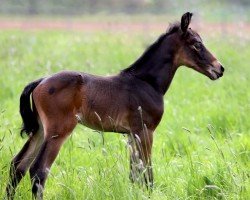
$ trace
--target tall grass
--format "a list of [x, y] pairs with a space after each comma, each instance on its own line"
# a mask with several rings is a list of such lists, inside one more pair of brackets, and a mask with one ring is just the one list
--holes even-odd
[[[225, 75], [221, 80], [213, 82], [204, 76], [184, 67], [179, 69], [169, 90], [165, 96], [165, 112], [162, 121], [154, 134], [153, 157], [153, 167], [155, 175], [155, 187], [150, 199], [250, 199], [250, 161], [250, 119], [249, 115], [250, 109], [249, 75], [250, 71], [248, 60], [250, 56], [249, 41], [238, 42], [240, 38], [207, 38], [207, 47], [214, 52], [226, 68]], [[31, 81], [61, 70], [75, 70], [102, 75], [113, 74], [132, 63], [142, 52], [148, 42], [152, 40], [152, 36], [138, 34], [130, 35], [106, 32], [90, 34], [91, 33], [44, 31], [35, 32], [4, 31], [0, 33], [0, 192], [0, 198], [4, 196], [4, 192], [8, 176], [9, 163], [13, 155], [17, 153], [26, 140], [19, 136], [21, 120], [18, 113], [19, 97], [24, 86]], [[129, 182], [129, 156], [127, 146], [127, 138], [121, 135], [110, 133], [104, 133], [104, 146], [101, 135], [82, 126], [78, 126], [63, 147], [51, 170], [46, 186], [45, 199], [149, 199], [148, 192]], [[16, 199], [31, 199], [29, 176], [26, 176], [17, 189]]]

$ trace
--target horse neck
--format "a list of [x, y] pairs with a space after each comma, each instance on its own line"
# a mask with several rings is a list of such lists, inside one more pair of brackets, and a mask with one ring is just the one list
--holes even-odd
[[176, 52], [177, 52], [177, 46], [178, 46], [175, 40], [170, 36], [166, 36], [166, 37], [152, 53], [145, 58], [139, 58], [144, 61], [143, 62], [141, 61], [140, 65], [135, 67], [131, 66], [134, 75], [138, 78], [149, 83], [151, 85], [159, 92], [164, 95], [168, 89], [170, 85], [178, 66], [176, 66], [174, 61]]

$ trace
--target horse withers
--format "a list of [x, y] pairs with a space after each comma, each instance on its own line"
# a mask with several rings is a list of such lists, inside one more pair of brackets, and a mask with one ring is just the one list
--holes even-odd
[[130, 157], [131, 172], [130, 177], [132, 181], [137, 181], [139, 176], [144, 178], [140, 179], [150, 188], [153, 184], [153, 173], [151, 165], [151, 154], [153, 139], [153, 133], [162, 118], [164, 108], [163, 98], [170, 85], [176, 71], [182, 65], [189, 67], [205, 75], [214, 81], [223, 75], [224, 69], [220, 63], [205, 47], [199, 34], [189, 27], [192, 15], [189, 11], [181, 17], [181, 22], [170, 25], [169, 29], [163, 34], [148, 48], [138, 60], [115, 76], [102, 77], [74, 71], [63, 71], [48, 77], [42, 78], [27, 85], [21, 95], [20, 100], [20, 112], [23, 122], [21, 133], [25, 133], [30, 137], [22, 149], [12, 160], [10, 171], [10, 179], [6, 189], [7, 197], [11, 200], [14, 196], [16, 187], [29, 168], [32, 185], [32, 192], [34, 197], [42, 197], [45, 182], [51, 167], [62, 145], [78, 123], [82, 124], [93, 129], [108, 132], [114, 132], [127, 134], [131, 142]]

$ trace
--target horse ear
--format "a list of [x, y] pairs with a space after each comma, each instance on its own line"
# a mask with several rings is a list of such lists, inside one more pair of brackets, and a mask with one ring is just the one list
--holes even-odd
[[188, 12], [184, 14], [183, 15], [181, 19], [181, 30], [184, 32], [182, 33], [186, 33], [186, 32], [191, 21], [191, 18], [193, 14], [189, 12]]

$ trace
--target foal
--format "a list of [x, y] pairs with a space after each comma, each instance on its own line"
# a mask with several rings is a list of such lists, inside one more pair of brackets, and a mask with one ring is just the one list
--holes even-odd
[[[11, 199], [14, 197], [15, 190], [18, 184], [29, 168], [30, 175], [32, 182], [32, 192], [34, 197], [42, 197], [42, 193], [49, 170], [55, 159], [63, 143], [73, 130], [78, 122], [93, 129], [103, 131], [127, 134], [132, 142], [130, 161], [131, 169], [130, 177], [133, 181], [138, 180], [138, 174], [143, 176], [147, 186], [153, 186], [153, 174], [151, 164], [151, 152], [153, 140], [153, 133], [162, 118], [164, 106], [163, 103], [163, 97], [169, 87], [175, 73], [179, 66], [184, 65], [193, 69], [207, 76], [213, 80], [217, 79], [223, 75], [224, 68], [218, 61], [205, 47], [200, 36], [193, 30], [189, 26], [191, 20], [192, 14], [188, 12], [181, 17], [181, 22], [171, 25], [168, 31], [160, 36], [158, 40], [148, 48], [145, 52], [134, 64], [123, 70], [117, 76], [101, 77], [83, 73], [70, 71], [64, 71], [45, 78], [40, 79], [29, 84], [25, 87], [20, 99], [20, 111], [23, 121], [23, 126], [21, 133], [26, 132], [29, 138], [23, 148], [13, 159], [11, 163], [10, 176], [10, 180], [6, 189], [7, 197]], [[30, 94], [32, 102], [32, 107], [31, 109]]]

